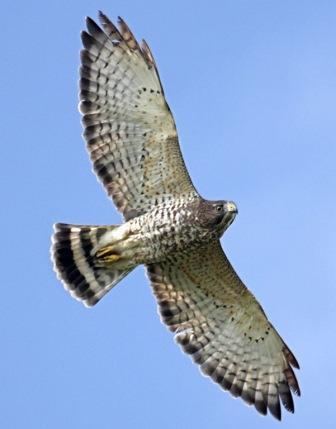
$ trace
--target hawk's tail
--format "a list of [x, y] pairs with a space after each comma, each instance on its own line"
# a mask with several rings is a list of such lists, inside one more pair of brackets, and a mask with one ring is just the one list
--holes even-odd
[[82, 226], [57, 223], [54, 227], [55, 232], [52, 238], [52, 244], [51, 253], [54, 264], [54, 268], [59, 278], [63, 283], [66, 290], [75, 298], [81, 301], [87, 306], [93, 306], [114, 286], [135, 267], [131, 265], [121, 267], [113, 264], [113, 255], [109, 257], [109, 262], [107, 265], [104, 251], [101, 259], [97, 247], [106, 233], [110, 232], [117, 227], [113, 226]]

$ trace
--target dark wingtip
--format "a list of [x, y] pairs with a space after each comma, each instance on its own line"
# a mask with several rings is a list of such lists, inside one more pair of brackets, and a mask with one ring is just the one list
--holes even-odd
[[268, 408], [270, 412], [270, 413], [276, 420], [281, 421], [282, 417], [281, 410], [281, 406], [279, 400], [276, 403], [270, 406], [270, 404], [269, 403]]
[[294, 355], [289, 348], [285, 345], [283, 348], [283, 352], [287, 360], [294, 368], [299, 369], [300, 369], [299, 363], [298, 362]]
[[286, 378], [286, 380], [292, 392], [298, 396], [301, 396], [301, 393], [299, 385], [294, 372], [290, 366], [284, 370], [284, 374]]
[[292, 352], [290, 350], [290, 358], [291, 358], [290, 362], [293, 367], [297, 369], [300, 369], [300, 367], [299, 363]]
[[107, 16], [100, 10], [98, 12], [98, 18], [100, 22], [102, 25], [108, 21], [109, 23], [109, 20]]
[[294, 355], [290, 352], [289, 356], [288, 357], [289, 362], [294, 368], [299, 369], [300, 369], [300, 366]]
[[80, 34], [83, 45], [86, 49], [89, 49], [92, 45], [93, 44], [92, 40], [92, 36], [85, 31], [81, 31], [81, 33]]
[[264, 400], [262, 399], [256, 399], [254, 402], [254, 406], [257, 411], [262, 415], [266, 416], [267, 414], [267, 406]]
[[89, 31], [91, 27], [95, 27], [94, 28], [98, 27], [96, 23], [91, 17], [87, 16], [85, 19], [86, 25]]

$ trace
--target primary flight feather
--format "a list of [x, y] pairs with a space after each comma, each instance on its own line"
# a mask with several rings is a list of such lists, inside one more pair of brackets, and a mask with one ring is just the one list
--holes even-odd
[[220, 238], [238, 213], [235, 204], [229, 201], [209, 201], [202, 198], [194, 188], [181, 154], [174, 119], [165, 98], [157, 67], [146, 41], [139, 44], [124, 21], [119, 18], [117, 27], [104, 14], [99, 13], [100, 26], [87, 17], [87, 30], [82, 33], [83, 49], [81, 53], [80, 82], [80, 107], [85, 138], [94, 170], [125, 219], [123, 225], [92, 226], [56, 224], [53, 237], [52, 256], [57, 274], [71, 295], [88, 306], [93, 306], [130, 271], [140, 264], [145, 264], [157, 300], [162, 320], [175, 335], [176, 340], [200, 367], [201, 371], [233, 395], [254, 406], [262, 414], [269, 412], [278, 419], [282, 418], [280, 402], [290, 412], [295, 411], [291, 391], [300, 396], [300, 389], [292, 368], [299, 368], [297, 360], [269, 321], [262, 308], [234, 271], [220, 245]]

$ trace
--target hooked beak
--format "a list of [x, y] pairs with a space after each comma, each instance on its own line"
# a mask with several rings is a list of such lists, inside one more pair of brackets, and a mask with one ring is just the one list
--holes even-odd
[[226, 213], [234, 215], [238, 214], [238, 209], [235, 203], [231, 201], [226, 201], [224, 205], [224, 209], [225, 213]]

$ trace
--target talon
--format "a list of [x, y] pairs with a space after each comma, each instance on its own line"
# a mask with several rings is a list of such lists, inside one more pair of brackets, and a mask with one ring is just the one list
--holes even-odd
[[105, 247], [97, 251], [96, 255], [97, 259], [98, 259], [106, 263], [113, 263], [117, 261], [121, 258], [120, 254], [116, 253], [116, 252], [113, 248], [108, 246], [109, 247]]
[[113, 263], [117, 261], [121, 258], [120, 255], [112, 254], [114, 255], [110, 255], [102, 258], [103, 261], [107, 263]]

